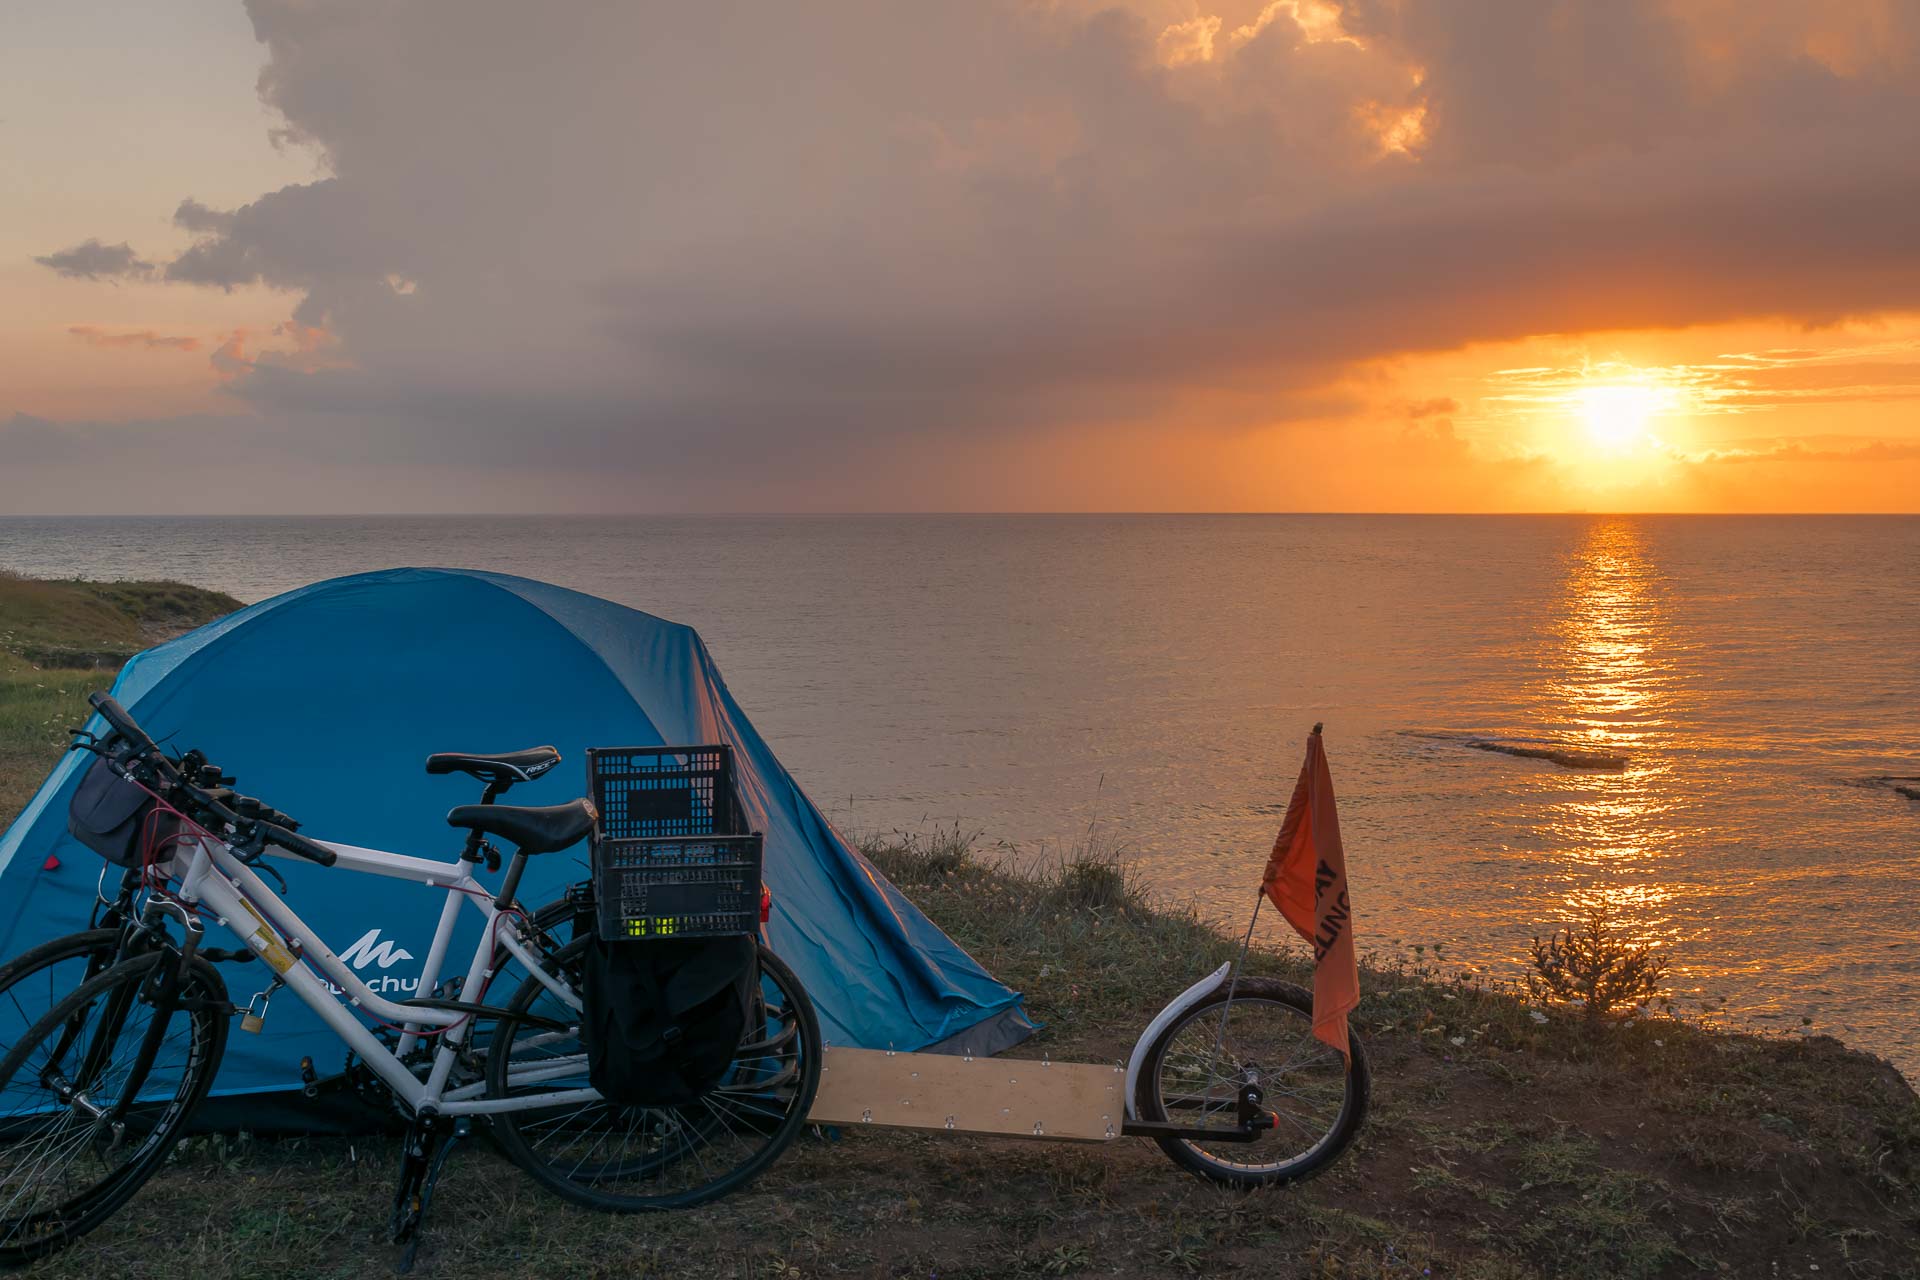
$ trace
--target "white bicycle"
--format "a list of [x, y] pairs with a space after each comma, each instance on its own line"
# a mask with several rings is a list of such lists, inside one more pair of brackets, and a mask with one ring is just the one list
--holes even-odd
[[[737, 1190], [773, 1162], [803, 1126], [818, 1084], [822, 1049], [815, 1015], [798, 978], [763, 945], [749, 1026], [720, 1082], [692, 1102], [668, 1106], [612, 1105], [588, 1084], [588, 1052], [582, 1038], [583, 966], [590, 935], [558, 936], [575, 915], [566, 900], [530, 914], [514, 900], [528, 858], [574, 846], [591, 832], [596, 814], [587, 799], [541, 809], [493, 804], [499, 793], [559, 762], [549, 747], [502, 756], [435, 756], [435, 772], [467, 772], [488, 783], [484, 800], [448, 814], [469, 835], [460, 856], [448, 862], [308, 840], [280, 813], [224, 787], [219, 771], [195, 753], [169, 758], [109, 696], [90, 699], [113, 732], [79, 744], [97, 754], [116, 781], [145, 791], [137, 909], [128, 912], [104, 963], [96, 952], [83, 983], [56, 1001], [0, 1056], [0, 1263], [24, 1261], [66, 1245], [107, 1219], [153, 1175], [214, 1080], [235, 1014], [254, 1020], [281, 988], [312, 1008], [348, 1048], [352, 1083], [409, 1121], [390, 1227], [408, 1265], [435, 1182], [456, 1140], [480, 1119], [506, 1155], [554, 1193], [593, 1209], [626, 1212], [685, 1207]], [[415, 993], [436, 993], [462, 906], [478, 911], [485, 924], [456, 993], [393, 1001], [369, 989], [261, 876], [264, 856], [296, 856], [337, 870], [411, 881], [447, 892]], [[217, 962], [249, 960], [272, 971], [267, 990], [242, 1007], [230, 1001]], [[483, 860], [498, 865], [488, 835], [514, 847], [498, 889], [485, 889], [473, 875]], [[200, 946], [209, 919], [244, 944], [228, 952]], [[489, 1003], [489, 991], [509, 972], [520, 976], [505, 1001]]]

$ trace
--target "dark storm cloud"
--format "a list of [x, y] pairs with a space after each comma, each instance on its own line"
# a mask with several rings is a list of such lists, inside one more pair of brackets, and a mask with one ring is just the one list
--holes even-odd
[[34, 258], [35, 263], [49, 268], [62, 277], [89, 280], [146, 279], [157, 270], [154, 263], [141, 259], [128, 243], [108, 245], [91, 238], [70, 248]]
[[669, 467], [726, 456], [743, 468], [883, 437], [1028, 430], [1151, 419], [1203, 392], [1218, 425], [1286, 418], [1356, 360], [1537, 333], [1697, 324], [1755, 315], [1812, 320], [1920, 304], [1920, 69], [1910, 8], [1594, 0], [1541, 4], [1357, 1], [1316, 41], [1288, 2], [1229, 14], [1204, 41], [1160, 42], [1178, 12], [1017, 3], [599, 6], [554, 13], [515, 1], [309, 4], [256, 0], [248, 6], [269, 56], [261, 92], [332, 173], [225, 212], [187, 199], [174, 218], [197, 242], [164, 268], [168, 280], [227, 288], [260, 282], [298, 292], [297, 322], [331, 334], [340, 358], [323, 366], [256, 358], [236, 368], [235, 390], [271, 414], [379, 415], [391, 428], [366, 444], [379, 457], [457, 447], [483, 456], [560, 447], [599, 465]]

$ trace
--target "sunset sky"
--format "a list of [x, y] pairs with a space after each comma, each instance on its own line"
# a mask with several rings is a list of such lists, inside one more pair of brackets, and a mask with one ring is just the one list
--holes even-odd
[[1092, 510], [1920, 511], [1920, 6], [1900, 0], [1542, 0], [1183, 0], [537, 6], [518, 0], [267, 0], [156, 5], [69, 0], [9, 9], [0, 58], [0, 512]]

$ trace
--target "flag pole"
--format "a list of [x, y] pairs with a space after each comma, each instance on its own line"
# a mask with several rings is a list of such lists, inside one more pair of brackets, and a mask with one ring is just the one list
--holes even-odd
[[[1214, 1051], [1216, 1061], [1223, 1045], [1226, 1027], [1237, 985], [1238, 976], [1250, 951], [1251, 941], [1266, 894], [1264, 884], [1256, 895], [1256, 904], [1247, 929], [1239, 955], [1230, 971], [1229, 983], [1216, 1036]], [[1323, 722], [1315, 722], [1311, 732], [1312, 737], [1322, 734]]]
[[1215, 1057], [1217, 1061], [1224, 1039], [1228, 1016], [1237, 986], [1238, 975], [1250, 951], [1251, 940], [1265, 894], [1263, 889], [1257, 893], [1255, 907], [1238, 957], [1230, 971], [1230, 979], [1214, 1046]]

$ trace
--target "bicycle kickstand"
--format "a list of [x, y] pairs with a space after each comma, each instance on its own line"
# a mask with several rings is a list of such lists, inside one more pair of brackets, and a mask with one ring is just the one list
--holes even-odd
[[394, 1268], [397, 1274], [409, 1274], [413, 1267], [425, 1216], [436, 1184], [455, 1145], [469, 1133], [470, 1122], [465, 1119], [450, 1121], [443, 1117], [428, 1115], [415, 1118], [410, 1124], [406, 1135], [390, 1224], [391, 1242], [404, 1246]]

